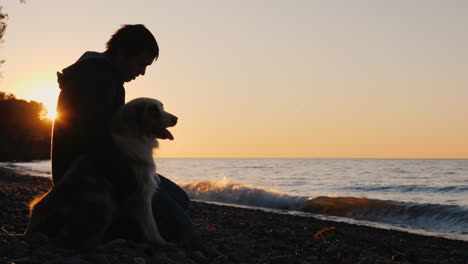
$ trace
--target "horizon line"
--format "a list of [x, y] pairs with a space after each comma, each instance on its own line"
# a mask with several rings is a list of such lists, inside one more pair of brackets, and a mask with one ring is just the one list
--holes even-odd
[[179, 159], [352, 159], [385, 160], [468, 160], [468, 156], [467, 158], [391, 158], [393, 157], [385, 158], [349, 158], [345, 157], [345, 158], [341, 157], [337, 158], [328, 158], [306, 157], [160, 157], [156, 156], [153, 158], [158, 158]]

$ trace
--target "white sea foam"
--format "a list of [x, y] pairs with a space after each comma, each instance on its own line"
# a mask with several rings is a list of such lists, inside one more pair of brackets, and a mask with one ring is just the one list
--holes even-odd
[[468, 240], [468, 208], [454, 205], [425, 204], [409, 203], [371, 199], [360, 197], [337, 197], [323, 196], [311, 198], [289, 195], [256, 187], [232, 183], [215, 183], [206, 181], [181, 185], [192, 199], [229, 204], [285, 210], [298, 211], [331, 216], [336, 216], [387, 224], [403, 227], [410, 231], [416, 229], [430, 231], [439, 234], [446, 234], [456, 238]]

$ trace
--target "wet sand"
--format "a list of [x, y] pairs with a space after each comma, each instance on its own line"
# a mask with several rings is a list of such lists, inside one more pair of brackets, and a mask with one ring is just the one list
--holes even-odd
[[44, 235], [38, 234], [25, 239], [22, 234], [28, 222], [28, 203], [36, 196], [44, 193], [52, 186], [49, 178], [29, 176], [22, 172], [0, 167], [0, 263], [118, 263], [133, 263], [137, 264], [152, 263], [373, 263], [468, 263], [468, 242], [381, 229], [338, 222], [321, 220], [315, 218], [272, 213], [258, 210], [195, 202], [191, 202], [189, 212], [201, 237], [201, 247], [197, 250], [189, 250], [181, 248], [169, 250], [153, 250], [146, 244], [121, 239], [108, 242], [95, 249], [84, 251], [62, 248]]

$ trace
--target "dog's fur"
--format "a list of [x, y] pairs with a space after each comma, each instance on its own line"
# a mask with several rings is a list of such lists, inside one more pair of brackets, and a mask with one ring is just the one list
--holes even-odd
[[[153, 149], [159, 146], [156, 138], [173, 140], [173, 135], [165, 128], [173, 126], [177, 123], [177, 117], [164, 111], [162, 103], [154, 99], [146, 98], [138, 98], [122, 106], [116, 114], [111, 126], [111, 134], [117, 149], [117, 160], [112, 163], [113, 169], [109, 169], [97, 159], [89, 155], [78, 158], [68, 170], [61, 181], [45, 194], [31, 203], [30, 221], [25, 233], [42, 232], [70, 246], [79, 247], [92, 247], [101, 243], [110, 227], [117, 218], [124, 217], [137, 224], [139, 235], [144, 241], [161, 246], [173, 246], [161, 237], [154, 219], [151, 204], [152, 197], [159, 185], [160, 178], [155, 171], [156, 167], [153, 158]], [[119, 162], [126, 163], [122, 168], [129, 168], [122, 173]]]

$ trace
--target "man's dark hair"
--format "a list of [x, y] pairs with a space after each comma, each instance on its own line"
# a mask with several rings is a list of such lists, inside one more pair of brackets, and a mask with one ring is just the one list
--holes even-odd
[[134, 25], [124, 25], [118, 30], [114, 33], [106, 45], [107, 50], [112, 54], [117, 54], [122, 51], [125, 57], [137, 56], [144, 52], [148, 52], [155, 57], [159, 57], [159, 47], [155, 38], [151, 32], [142, 24], [138, 24]]

